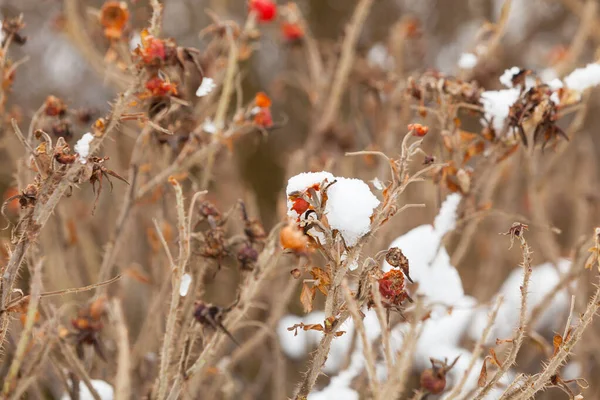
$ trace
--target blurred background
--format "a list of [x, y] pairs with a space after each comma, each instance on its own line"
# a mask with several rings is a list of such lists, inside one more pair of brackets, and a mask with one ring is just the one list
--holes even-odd
[[[363, 64], [385, 68], [398, 24], [411, 24], [415, 32], [404, 46], [403, 73], [406, 78], [434, 69], [448, 75], [459, 75], [472, 79], [487, 90], [498, 89], [501, 72], [515, 65], [542, 73], [552, 67], [561, 76], [596, 59], [600, 37], [600, 18], [583, 34], [580, 29], [587, 5], [585, 0], [513, 0], [504, 36], [495, 54], [467, 75], [456, 65], [462, 53], [476, 51], [482, 27], [500, 18], [503, 0], [377, 0], [359, 38], [357, 69]], [[274, 120], [288, 122], [265, 137], [250, 137], [240, 140], [231, 154], [221, 154], [210, 198], [222, 211], [230, 208], [239, 197], [247, 200], [250, 210], [269, 230], [283, 219], [286, 178], [300, 171], [290, 171], [290, 159], [304, 144], [312, 125], [309, 99], [289, 81], [294, 79], [293, 71], [303, 68], [303, 53], [282, 41], [277, 24], [262, 27], [257, 51], [244, 67], [243, 92], [249, 101], [261, 89], [272, 97]], [[0, 11], [5, 18], [24, 14], [26, 45], [10, 49], [12, 60], [27, 59], [19, 69], [7, 102], [5, 119], [16, 116], [24, 128], [49, 94], [61, 98], [72, 108], [88, 112], [94, 119], [106, 113], [118, 90], [108, 82], [78, 45], [78, 37], [67, 29], [63, 2], [54, 0], [1, 0]], [[587, 112], [578, 116], [577, 130], [569, 133], [570, 141], [540, 156], [539, 183], [548, 225], [560, 229], [560, 234], [551, 233], [547, 227], [532, 226], [530, 234], [535, 264], [572, 257], [577, 246], [592, 233], [600, 218], [598, 167], [600, 116], [597, 90], [585, 96]], [[102, 247], [120, 210], [115, 205], [125, 192], [125, 187], [116, 182], [113, 195], [103, 192], [94, 217], [89, 212], [94, 195], [89, 187], [82, 187], [57, 210], [56, 219], [44, 230], [40, 246], [52, 269], [44, 277], [46, 290], [90, 283], [101, 260]], [[520, 260], [520, 251], [507, 251], [508, 241], [498, 239], [498, 233], [506, 231], [517, 214], [531, 217], [538, 207], [527, 195], [524, 157], [519, 152], [497, 178], [502, 183], [489, 194], [476, 193], [477, 202], [490, 201], [499, 212], [482, 218], [470, 246], [462, 250], [457, 265], [466, 293], [485, 303], [489, 300]], [[164, 0], [164, 36], [174, 38], [179, 45], [204, 49], [198, 33], [212, 22], [205, 10], [242, 24], [248, 11], [245, 0]], [[329, 54], [339, 54], [340, 40], [356, 3], [352, 0], [301, 0], [297, 1], [319, 46]], [[370, 247], [374, 254], [413, 227], [433, 221], [441, 199], [440, 188], [428, 181], [411, 187], [405, 196], [406, 202], [425, 203], [427, 207], [402, 214], [384, 228]], [[116, 264], [121, 268], [148, 272], [155, 251], [147, 238], [147, 231], [153, 229], [147, 213], [169, 213], [164, 204], [157, 207], [140, 204], [128, 229], [128, 252], [122, 252]], [[585, 398], [600, 398], [600, 386], [593, 380], [600, 372], [600, 327], [598, 322], [575, 352], [580, 374], [592, 384]], [[18, 142], [4, 123], [0, 153], [0, 194], [14, 195], [16, 167], [22, 154]], [[122, 283], [130, 334], [136, 336], [144, 326], [140, 314], [151, 291], [134, 279], [128, 278]], [[233, 299], [240, 273], [226, 264], [206, 290], [212, 301], [225, 304]], [[105, 145], [112, 169], [125, 175], [136, 135], [123, 134]], [[78, 1], [82, 19], [100, 55], [109, 47], [95, 18], [104, 1]], [[147, 23], [151, 10], [146, 0], [129, 0], [131, 42]], [[306, 359], [286, 360], [286, 385], [289, 394], [306, 366]], [[525, 372], [535, 372], [543, 356], [529, 345], [518, 363]], [[378, 169], [356, 159], [348, 170], [368, 181], [376, 176]], [[577, 305], [581, 310], [593, 288], [586, 274], [577, 281]], [[260, 368], [251, 356], [237, 367], [241, 379], [252, 380]], [[268, 398], [268, 376], [262, 378], [245, 398]], [[354, 130], [348, 142], [340, 146], [341, 150], [361, 150], [367, 145]], [[426, 139], [425, 146], [434, 152], [439, 141], [436, 124], [430, 124], [431, 133]], [[461, 241], [461, 228], [446, 241], [452, 258]], [[90, 129], [85, 123], [75, 123], [72, 134], [75, 140]], [[549, 390], [538, 397], [544, 399], [568, 398], [560, 390]], [[288, 311], [293, 314], [303, 314], [296, 295]], [[572, 115], [560, 123], [566, 130], [573, 126]], [[430, 121], [413, 114], [406, 122], [426, 122]], [[389, 155], [397, 155], [399, 146], [382, 149]], [[465, 122], [470, 129], [477, 130], [477, 119]], [[576, 37], [586, 34], [582, 44], [574, 48]], [[70, 272], [75, 267], [80, 273], [75, 275]], [[9, 231], [2, 231], [6, 241]], [[362, 97], [365, 90], [354, 93]]]

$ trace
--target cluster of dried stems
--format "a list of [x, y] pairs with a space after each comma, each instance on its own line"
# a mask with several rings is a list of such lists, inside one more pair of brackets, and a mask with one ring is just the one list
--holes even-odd
[[[292, 4], [279, 7], [281, 15], [303, 32], [289, 47], [290, 55], [304, 61], [300, 86], [308, 98], [308, 136], [305, 145], [289, 158], [288, 173], [332, 168], [344, 176], [378, 177], [386, 183], [371, 219], [371, 230], [350, 247], [319, 220], [325, 241], [302, 251], [298, 248], [282, 248], [284, 217], [267, 234], [254, 216], [261, 194], [235, 190], [230, 160], [224, 153], [237, 150], [239, 144], [276, 132], [276, 124], [257, 119], [256, 113], [271, 111], [263, 93], [248, 102], [242, 90], [245, 64], [260, 37], [260, 16], [252, 10], [243, 26], [211, 15], [214, 23], [201, 34], [210, 38], [202, 51], [181, 47], [161, 36], [162, 3], [150, 0], [151, 16], [142, 49], [130, 55], [127, 40], [112, 38], [105, 56], [88, 31], [78, 0], [64, 0], [64, 15], [73, 43], [96, 71], [120, 92], [107, 115], [92, 124], [93, 139], [86, 163], [81, 163], [65, 139], [52, 139], [50, 99], [36, 111], [25, 134], [19, 129], [20, 121], [6, 110], [7, 87], [0, 84], [0, 103], [3, 118], [2, 151], [11, 150], [18, 190], [1, 209], [11, 222], [6, 255], [0, 266], [1, 398], [42, 398], [46, 392], [80, 398], [79, 387], [85, 385], [94, 399], [102, 399], [93, 379], [110, 381], [116, 399], [245, 398], [305, 399], [325, 383], [322, 371], [333, 343], [350, 319], [356, 331], [352, 348], [360, 341], [365, 361], [364, 373], [352, 386], [367, 399], [424, 398], [435, 389], [414, 383], [414, 361], [420, 334], [432, 311], [426, 296], [391, 305], [382, 288], [381, 258], [390, 240], [410, 224], [398, 222], [402, 211], [437, 204], [445, 193], [459, 192], [463, 199], [456, 234], [452, 234], [452, 264], [473, 278], [466, 285], [477, 298], [486, 300], [491, 288], [477, 282], [501, 282], [500, 261], [506, 252], [495, 234], [517, 219], [507, 234], [520, 242], [523, 272], [518, 323], [511, 338], [499, 338], [496, 348], [507, 353], [499, 358], [494, 349], [480, 362], [503, 300], [496, 298], [482, 335], [473, 345], [468, 367], [457, 382], [445, 386], [445, 366], [436, 378], [444, 382], [441, 392], [451, 399], [485, 399], [493, 389], [503, 389], [500, 399], [530, 399], [549, 387], [558, 387], [572, 397], [579, 392], [560, 377], [561, 368], [574, 356], [600, 305], [600, 286], [584, 285], [575, 297], [574, 283], [585, 285], [586, 266], [600, 264], [599, 233], [582, 240], [594, 209], [584, 197], [596, 162], [587, 137], [580, 137], [588, 109], [589, 93], [575, 106], [560, 111], [560, 117], [571, 121], [564, 133], [578, 146], [562, 140], [551, 120], [508, 121], [504, 132], [491, 133], [492, 122], [477, 135], [460, 128], [483, 118], [479, 86], [466, 75], [459, 78], [409, 69], [409, 56], [419, 41], [415, 20], [404, 19], [391, 28], [389, 49], [395, 65], [387, 71], [369, 64], [358, 50], [359, 36], [377, 0], [358, 0], [338, 50], [320, 46], [299, 8]], [[323, 333], [301, 374], [288, 371], [299, 366], [286, 359], [274, 329], [295, 299], [302, 274], [318, 271], [325, 316], [323, 323], [303, 326]], [[533, 249], [539, 249], [540, 258], [556, 265], [562, 253], [547, 201], [573, 173], [583, 177], [568, 198], [573, 206], [572, 266], [539, 304], [529, 305]], [[553, 298], [565, 290], [574, 295], [564, 334], [555, 336], [552, 346], [533, 327]], [[588, 40], [597, 40], [595, 2], [564, 1], [583, 20], [570, 48], [572, 56], [556, 68], [564, 74], [571, 70]], [[499, 382], [519, 366], [518, 358], [532, 340], [550, 350], [546, 361], [521, 374], [506, 388]], [[484, 41], [489, 62], [500, 49], [511, 1]], [[16, 73], [21, 62], [7, 62], [19, 30], [8, 27], [0, 54], [0, 68], [6, 76]], [[382, 334], [371, 342], [363, 320], [366, 305], [375, 310]], [[199, 84], [210, 76], [219, 88], [204, 99], [193, 95]], [[401, 348], [393, 352], [391, 329], [400, 324], [407, 324]], [[497, 206], [513, 204], [522, 185], [529, 204], [526, 210]], [[121, 179], [110, 196], [101, 187], [112, 176]], [[481, 369], [478, 388], [467, 388], [469, 373]], [[98, 192], [95, 201], [83, 201], [90, 182]], [[410, 189], [415, 182], [434, 182], [419, 194]], [[542, 105], [522, 94], [523, 108]], [[579, 159], [571, 169], [555, 172], [568, 160]], [[378, 378], [378, 363], [385, 365], [388, 379]], [[187, 295], [179, 294], [185, 279], [192, 279]], [[532, 228], [532, 245], [525, 240], [526, 223]], [[473, 256], [473, 249], [485, 243], [489, 250]], [[356, 275], [349, 267], [360, 260], [361, 268]], [[205, 132], [208, 120], [216, 129], [211, 135]], [[160, 95], [150, 83], [160, 80]], [[120, 168], [129, 170], [126, 178], [119, 176]], [[314, 297], [301, 305], [311, 309]], [[16, 211], [6, 212], [17, 201]]]

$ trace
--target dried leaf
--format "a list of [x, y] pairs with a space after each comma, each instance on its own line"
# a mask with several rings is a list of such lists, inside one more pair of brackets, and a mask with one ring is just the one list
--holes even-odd
[[294, 336], [298, 335], [297, 334], [297, 330], [299, 329], [303, 329], [304, 331], [313, 330], [320, 331], [324, 331], [323, 325], [319, 324], [309, 324], [299, 323], [287, 328], [288, 331], [294, 331]]
[[309, 271], [312, 276], [317, 282], [315, 282], [315, 287], [319, 289], [324, 295], [328, 295], [328, 288], [330, 285], [330, 277], [328, 273], [322, 269], [317, 267], [314, 267]]
[[487, 377], [487, 365], [486, 367], [488, 357], [486, 357], [483, 362], [482, 368], [478, 379], [478, 385], [479, 387], [483, 387], [486, 385]]
[[316, 294], [316, 287], [311, 287], [305, 283], [303, 283], [302, 289], [300, 297], [300, 300], [303, 306], [305, 312], [307, 313], [311, 312], [313, 308], [312, 304]]
[[485, 149], [485, 143], [482, 141], [476, 141], [469, 144], [466, 149], [465, 152], [463, 160], [463, 164], [467, 163], [472, 157], [477, 155], [483, 153]]
[[104, 313], [106, 309], [106, 307], [107, 297], [104, 295], [99, 297], [90, 304], [89, 309], [89, 316], [95, 320], [99, 320]]
[[490, 347], [489, 351], [492, 360], [494, 364], [500, 368], [502, 367], [502, 364], [498, 358], [496, 353], [494, 349]]

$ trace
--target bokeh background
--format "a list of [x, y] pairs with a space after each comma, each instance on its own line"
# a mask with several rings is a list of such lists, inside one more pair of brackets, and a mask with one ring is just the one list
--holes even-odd
[[[264, 26], [259, 48], [245, 67], [243, 89], [249, 100], [260, 89], [272, 95], [274, 118], [288, 123], [263, 138], [243, 138], [231, 155], [222, 154], [210, 198], [224, 211], [240, 197], [247, 200], [253, 213], [270, 229], [283, 219], [283, 191], [288, 177], [297, 171], [289, 171], [289, 159], [305, 142], [311, 122], [308, 99], [285, 80], [304, 61], [298, 50], [282, 42], [277, 25]], [[55, 0], [0, 0], [0, 11], [5, 18], [24, 13], [26, 45], [11, 50], [12, 59], [27, 57], [27, 62], [19, 68], [6, 110], [12, 116], [19, 116], [23, 128], [50, 93], [61, 98], [73, 108], [89, 110], [95, 117], [104, 115], [117, 92], [79, 48], [76, 37], [66, 27], [63, 2]], [[401, 21], [414, 21], [418, 34], [405, 47], [404, 76], [416, 76], [428, 69], [436, 69], [448, 75], [460, 74], [457, 62], [461, 54], [476, 49], [480, 27], [499, 18], [502, 0], [377, 0], [358, 41], [359, 54], [373, 64], [385, 59], [385, 48], [394, 42], [393, 28]], [[598, 167], [600, 115], [597, 90], [584, 97], [588, 108], [576, 132], [569, 132], [570, 141], [540, 157], [539, 185], [549, 225], [557, 227], [562, 233], [551, 235], [552, 248], [547, 247], [549, 229], [531, 226], [531, 244], [534, 250], [534, 264], [571, 256], [583, 237], [589, 237], [599, 220]], [[571, 47], [581, 28], [585, 0], [513, 0], [507, 29], [495, 56], [479, 66], [470, 77], [487, 89], [499, 88], [498, 76], [513, 65], [540, 71], [560, 64], [566, 73], [595, 59], [600, 41], [600, 23], [592, 24], [584, 42], [576, 51]], [[46, 289], [89, 284], [98, 268], [102, 250], [118, 212], [117, 204], [125, 189], [117, 183], [113, 194], [103, 193], [95, 217], [88, 212], [94, 195], [89, 187], [83, 187], [58, 210], [56, 219], [46, 228], [39, 246], [53, 269], [44, 275]], [[485, 217], [478, 226], [476, 235], [457, 266], [466, 292], [482, 302], [488, 301], [519, 261], [519, 251], [507, 251], [507, 242], [497, 235], [508, 229], [516, 214], [530, 216], [537, 206], [527, 196], [523, 157], [517, 154], [498, 178], [503, 182], [487, 197], [500, 212]], [[247, 10], [244, 0], [164, 0], [164, 35], [175, 39], [181, 45], [203, 49], [198, 33], [211, 22], [205, 11], [209, 8], [221, 17], [243, 23]], [[301, 0], [297, 1], [321, 47], [335, 53], [356, 1], [350, 0]], [[439, 188], [429, 182], [412, 186], [404, 198], [408, 202], [423, 202], [429, 207], [402, 214], [378, 234], [373, 253], [387, 246], [392, 239], [418, 225], [432, 222], [440, 202]], [[143, 215], [152, 209], [142, 204], [134, 210], [135, 217], [130, 225], [126, 252], [121, 252], [117, 266], [153, 272], [152, 250], [146, 236], [152, 222]], [[583, 376], [592, 384], [585, 398], [599, 398], [600, 390], [594, 379], [600, 371], [600, 327], [597, 323], [575, 352]], [[14, 175], [22, 153], [10, 130], [4, 129], [0, 151], [0, 192], [8, 192], [15, 184]], [[150, 292], [143, 285], [131, 279], [123, 283], [130, 334], [134, 336], [147, 327], [140, 316]], [[224, 305], [233, 299], [240, 274], [226, 264], [207, 288], [209, 298]], [[111, 168], [125, 173], [136, 134], [131, 130], [107, 144], [106, 153], [111, 155]], [[268, 398], [268, 376], [261, 376], [259, 357], [251, 357], [239, 365], [237, 372], [245, 380], [258, 379], [256, 386], [242, 398]], [[93, 14], [104, 2], [80, 0], [81, 17], [101, 55], [108, 48]], [[130, 26], [132, 34], [145, 27], [151, 11], [146, 0], [127, 1], [132, 16]], [[290, 394], [307, 360], [286, 360], [286, 386]], [[534, 372], [543, 358], [530, 343], [518, 363], [528, 372]], [[577, 306], [581, 310], [592, 288], [587, 274], [576, 282]], [[377, 170], [361, 163], [352, 170], [365, 179], [372, 179]], [[447, 242], [451, 256], [460, 240], [460, 228]], [[360, 150], [365, 143], [353, 136], [344, 150]], [[567, 395], [552, 389], [539, 398], [560, 399]], [[434, 150], [436, 130], [434, 125], [425, 145]], [[302, 314], [301, 305], [295, 301], [288, 307], [291, 313]], [[88, 130], [82, 123], [74, 128], [75, 139]], [[398, 154], [398, 148], [383, 149], [390, 155]], [[563, 122], [565, 129], [571, 126], [572, 118]], [[166, 205], [157, 208], [167, 215]], [[265, 349], [256, 348], [257, 356]]]

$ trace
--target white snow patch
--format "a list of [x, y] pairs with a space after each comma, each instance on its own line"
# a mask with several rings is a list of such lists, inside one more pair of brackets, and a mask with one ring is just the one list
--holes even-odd
[[520, 93], [518, 89], [504, 89], [506, 90], [490, 91], [486, 91], [481, 94], [481, 102], [484, 108], [484, 113], [487, 120], [492, 120], [494, 129], [499, 132], [504, 128], [505, 121], [509, 114], [509, 109], [517, 100]]
[[347, 246], [354, 246], [360, 238], [370, 231], [371, 221], [371, 217], [375, 208], [379, 205], [380, 201], [374, 196], [369, 187], [365, 182], [359, 179], [345, 178], [338, 177], [335, 184], [330, 186], [327, 192], [328, 199], [326, 204], [325, 211], [329, 225], [333, 229], [339, 230], [345, 241]]
[[478, 59], [476, 55], [472, 53], [462, 53], [460, 57], [458, 62], [458, 66], [462, 69], [472, 69], [477, 65], [478, 61]]
[[600, 64], [596, 63], [590, 63], [585, 67], [576, 69], [570, 74], [564, 78], [564, 82], [568, 88], [581, 92], [582, 92], [589, 88], [596, 86], [600, 84]]
[[[92, 386], [96, 391], [100, 397], [101, 400], [114, 400], [114, 390], [112, 386], [106, 382], [102, 380], [92, 379], [91, 382]], [[81, 382], [79, 384], [79, 392], [80, 400], [95, 400], [85, 383]], [[72, 397], [67, 393], [64, 393], [60, 400], [68, 400]]]
[[[523, 277], [523, 268], [515, 268], [505, 281], [498, 293], [505, 298], [499, 309], [497, 317], [489, 336], [490, 344], [497, 338], [507, 338], [512, 336], [514, 329], [518, 326], [519, 311], [521, 299], [520, 290]], [[556, 285], [560, 280], [559, 273], [551, 263], [546, 263], [532, 267], [528, 296], [528, 315]], [[570, 302], [567, 289], [563, 289], [556, 294], [551, 302], [544, 309], [534, 328], [539, 333], [549, 333], [562, 330]], [[469, 329], [469, 336], [476, 341], [481, 335], [487, 323], [489, 308], [482, 308], [475, 313], [474, 318]], [[562, 258], [558, 263], [558, 267], [564, 274], [569, 270], [571, 261]]]
[[204, 77], [202, 80], [201, 84], [197, 90], [196, 95], [198, 97], [203, 97], [207, 95], [213, 91], [216, 87], [216, 84], [212, 78]]
[[87, 158], [90, 152], [90, 145], [94, 138], [92, 134], [88, 132], [82, 136], [74, 146], [74, 151], [81, 157], [79, 157], [81, 164], [87, 164]]
[[186, 273], [182, 276], [182, 278], [180, 284], [179, 292], [180, 296], [185, 297], [187, 294], [189, 290], [190, 285], [192, 281], [192, 278], [190, 274]]

